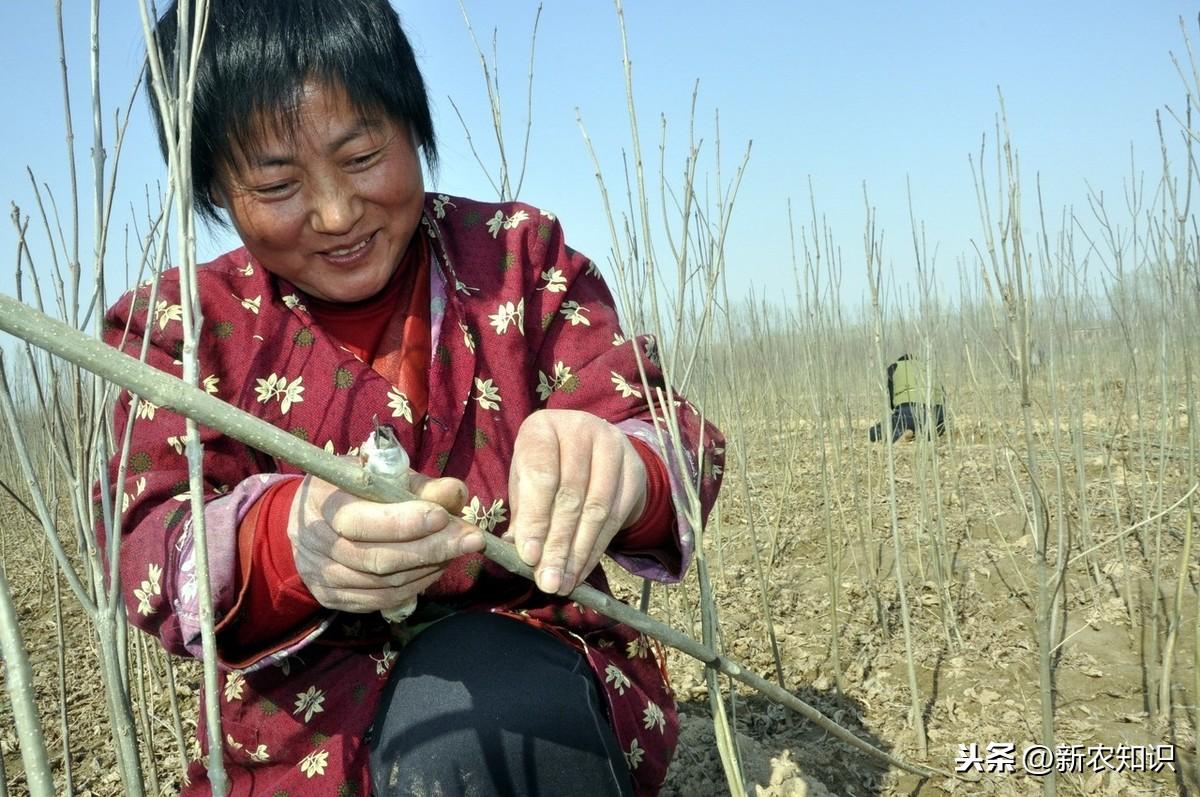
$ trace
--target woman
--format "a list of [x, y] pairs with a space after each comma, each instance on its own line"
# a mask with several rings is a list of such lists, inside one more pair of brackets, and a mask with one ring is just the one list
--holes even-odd
[[[652, 387], [663, 384], [648, 339], [624, 339], [604, 283], [591, 263], [567, 246], [555, 217], [522, 204], [488, 204], [424, 191], [419, 153], [435, 161], [434, 136], [422, 77], [395, 13], [384, 0], [213, 0], [199, 68], [191, 159], [197, 209], [212, 220], [228, 217], [244, 245], [198, 270], [204, 325], [199, 344], [201, 378], [210, 392], [332, 452], [355, 454], [378, 416], [390, 423], [413, 460], [415, 501], [390, 506], [362, 501], [233, 440], [205, 430], [206, 519], [222, 678], [223, 756], [234, 794], [653, 794], [662, 785], [678, 725], [660, 656], [648, 639], [564, 598], [578, 582], [608, 590], [598, 559], [605, 553], [636, 574], [668, 582], [680, 579], [691, 556], [695, 532], [671, 507], [686, 480], [698, 486], [706, 515], [718, 488], [721, 438], [685, 402], [678, 413], [686, 451], [666, 455], [650, 423], [639, 372], [640, 358]], [[121, 566], [130, 617], [176, 654], [200, 654], [194, 562], [181, 417], [143, 402], [138, 410], [125, 493]], [[148, 334], [151, 364], [177, 374], [181, 340], [178, 274], [163, 275], [152, 307], [150, 286], [141, 286], [116, 303], [107, 317], [108, 342], [136, 354]], [[536, 585], [507, 573], [480, 556], [484, 533], [505, 534], [536, 572]], [[174, 75], [175, 4], [158, 23], [159, 44]], [[405, 622], [391, 625], [380, 616], [417, 598], [417, 609]], [[200, 762], [190, 768], [188, 794], [208, 791]], [[130, 408], [127, 395], [117, 403], [114, 428], [123, 429]]]

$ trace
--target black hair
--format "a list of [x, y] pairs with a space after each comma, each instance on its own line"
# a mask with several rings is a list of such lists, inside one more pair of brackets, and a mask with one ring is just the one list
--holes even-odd
[[[343, 88], [352, 106], [364, 116], [382, 112], [411, 130], [431, 169], [437, 161], [435, 138], [426, 89], [411, 46], [388, 0], [210, 0], [207, 27], [198, 65], [192, 122], [191, 162], [194, 206], [205, 219], [224, 225], [211, 195], [220, 166], [232, 166], [235, 146], [245, 151], [266, 130], [277, 124], [286, 135], [295, 132], [295, 115], [306, 80]], [[156, 26], [165, 80], [176, 83], [177, 0], [172, 0]], [[150, 102], [164, 157], [167, 151], [165, 129], [156, 101]]]

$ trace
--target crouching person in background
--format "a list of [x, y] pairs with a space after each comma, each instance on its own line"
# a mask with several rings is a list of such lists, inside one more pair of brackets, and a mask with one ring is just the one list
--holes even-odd
[[[912, 439], [927, 426], [927, 414], [931, 411], [938, 436], [945, 433], [944, 393], [940, 386], [932, 383], [927, 365], [908, 354], [903, 354], [887, 368], [887, 387], [891, 412], [892, 441]], [[884, 439], [885, 431], [882, 422], [875, 424], [869, 431], [869, 439], [874, 442]]]

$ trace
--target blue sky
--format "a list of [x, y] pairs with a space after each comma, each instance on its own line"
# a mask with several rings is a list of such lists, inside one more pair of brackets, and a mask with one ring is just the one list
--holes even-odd
[[[863, 181], [885, 234], [885, 262], [901, 283], [913, 268], [905, 185], [911, 180], [914, 208], [952, 294], [957, 292], [956, 259], [980, 237], [980, 227], [968, 159], [993, 132], [1000, 86], [1030, 195], [1037, 174], [1053, 222], [1066, 205], [1086, 213], [1086, 185], [1118, 200], [1130, 170], [1130, 151], [1151, 190], [1159, 166], [1154, 111], [1183, 105], [1183, 88], [1169, 57], [1185, 48], [1177, 18], [1185, 14], [1189, 35], [1198, 37], [1194, 4], [1172, 0], [1079, 2], [761, 2], [750, 4], [629, 0], [626, 12], [644, 153], [656, 169], [660, 114], [667, 115], [670, 169], [680, 169], [693, 83], [699, 81], [697, 133], [712, 148], [712, 114], [719, 109], [726, 176], [752, 138], [753, 151], [731, 230], [729, 257], [731, 288], [741, 294], [752, 288], [787, 298], [792, 285], [786, 206], [789, 199], [807, 221], [809, 182], [842, 250], [848, 299], [855, 304], [862, 289]], [[532, 145], [522, 199], [557, 212], [573, 245], [603, 264], [610, 245], [592, 167], [574, 117], [579, 108], [611, 181], [618, 181], [621, 151], [629, 142], [616, 14], [610, 3], [546, 0], [537, 43]], [[10, 0], [0, 6], [0, 106], [9, 110], [0, 132], [0, 198], [33, 210], [26, 165], [53, 188], [61, 209], [69, 198], [53, 3]], [[494, 160], [483, 79], [456, 2], [397, 2], [418, 54], [434, 103], [442, 162], [436, 190], [486, 199], [493, 193], [473, 159], [449, 98], [462, 110], [487, 161]], [[518, 150], [524, 122], [526, 63], [536, 2], [517, 0], [502, 4], [472, 0], [466, 5], [485, 47], [496, 28], [511, 145]], [[127, 101], [143, 48], [135, 0], [104, 0], [101, 37], [104, 119]], [[138, 98], [123, 157], [110, 267], [120, 273], [127, 207], [165, 175], [143, 99]], [[72, 79], [84, 233], [90, 235], [87, 1], [66, 0], [66, 36]], [[0, 290], [12, 293], [14, 236], [8, 222], [0, 226]], [[200, 257], [210, 257], [236, 243], [226, 235], [201, 236]]]

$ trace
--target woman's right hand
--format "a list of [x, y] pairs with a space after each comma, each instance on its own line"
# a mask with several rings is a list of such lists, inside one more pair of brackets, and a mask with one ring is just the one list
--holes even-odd
[[438, 580], [446, 564], [461, 554], [480, 551], [485, 545], [482, 531], [456, 516], [465, 501], [466, 489], [460, 480], [449, 478], [431, 479], [414, 473], [410, 486], [418, 499], [399, 503], [376, 503], [353, 496], [314, 476], [306, 476], [293, 502], [288, 523], [288, 533], [298, 574], [318, 602], [329, 609], [359, 613], [393, 609], [406, 603]]

